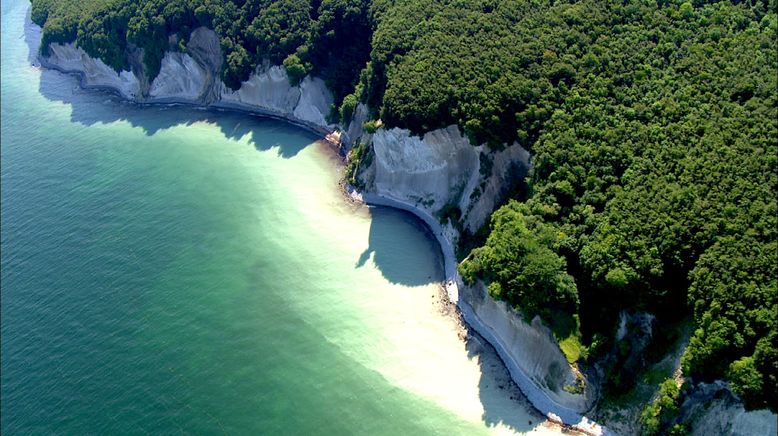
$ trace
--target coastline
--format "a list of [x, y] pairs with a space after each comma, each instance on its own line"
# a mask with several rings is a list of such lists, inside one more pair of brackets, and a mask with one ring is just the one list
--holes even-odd
[[[467, 302], [459, 298], [459, 289], [463, 284], [458, 272], [456, 258], [453, 247], [438, 221], [426, 211], [408, 203], [384, 196], [367, 192], [358, 192], [352, 187], [346, 186], [346, 194], [352, 200], [369, 205], [391, 207], [409, 212], [422, 221], [435, 236], [443, 256], [444, 264], [444, 278], [443, 287], [450, 302], [456, 306], [464, 322], [484, 339], [495, 351], [512, 380], [519, 388], [529, 405], [546, 417], [547, 421], [568, 431], [573, 430], [586, 434], [597, 435], [605, 433], [605, 429], [575, 412], [557, 404], [542, 392], [521, 369], [507, 351], [507, 346], [481, 321]], [[326, 127], [301, 120], [289, 114], [273, 111], [250, 105], [223, 101], [207, 104], [190, 99], [170, 97], [137, 101], [124, 95], [117, 89], [110, 86], [88, 84], [83, 71], [66, 69], [46, 61], [42, 56], [37, 55], [33, 58], [42, 67], [77, 77], [80, 88], [110, 93], [124, 100], [140, 106], [183, 106], [222, 112], [226, 111], [274, 119], [291, 124], [320, 137], [321, 141], [331, 144], [342, 163], [348, 146], [348, 139], [346, 135], [339, 145], [329, 141], [325, 137], [337, 128], [333, 125]], [[345, 128], [340, 131], [345, 135]]]
[[[360, 202], [369, 206], [378, 206], [389, 207], [409, 212], [422, 221], [435, 237], [444, 259], [444, 280], [442, 284], [447, 297], [458, 309], [465, 323], [483, 338], [495, 351], [511, 378], [532, 407], [546, 417], [547, 421], [568, 430], [572, 430], [591, 435], [604, 434], [601, 430], [582, 425], [582, 417], [573, 411], [558, 413], [550, 412], [562, 408], [538, 407], [538, 399], [541, 403], [554, 402], [538, 390], [507, 353], [505, 344], [498, 340], [478, 318], [468, 304], [459, 298], [459, 287], [462, 282], [457, 270], [457, 263], [453, 248], [439, 223], [427, 212], [404, 202], [376, 194], [358, 191], [352, 187], [348, 186], [345, 193], [350, 200]], [[139, 106], [182, 106], [221, 112], [231, 112], [273, 119], [291, 124], [320, 137], [320, 140], [331, 145], [340, 162], [344, 162], [343, 148], [326, 140], [325, 136], [331, 133], [328, 129], [279, 113], [237, 103], [223, 102], [212, 104], [204, 104], [190, 100], [177, 98], [169, 98], [146, 101], [139, 101], [128, 99], [117, 90], [108, 86], [92, 85], [85, 83], [85, 75], [81, 71], [63, 69], [38, 57], [41, 67], [77, 77], [81, 89], [106, 92]]]
[[565, 428], [575, 430], [588, 435], [596, 435], [611, 434], [605, 428], [572, 410], [560, 405], [550, 398], [531, 381], [529, 377], [507, 351], [507, 345], [486, 325], [479, 318], [468, 302], [459, 297], [459, 288], [464, 285], [458, 271], [456, 257], [451, 243], [438, 221], [427, 212], [405, 202], [382, 195], [359, 191], [347, 185], [346, 192], [350, 199], [369, 205], [395, 208], [409, 212], [424, 222], [437, 241], [444, 259], [444, 288], [449, 301], [455, 305], [465, 323], [492, 346], [510, 375], [530, 404], [550, 421]]
[[[131, 102], [139, 106], [181, 106], [225, 112], [239, 113], [282, 121], [296, 126], [317, 136], [321, 136], [321, 140], [329, 142], [326, 138], [333, 130], [289, 115], [241, 103], [220, 101], [210, 104], [206, 104], [193, 100], [183, 98], [169, 97], [145, 100], [129, 99], [115, 88], [107, 86], [87, 84], [86, 77], [83, 71], [66, 69], [47, 61], [41, 55], [37, 55], [33, 58], [38, 62], [40, 67], [77, 77], [79, 82], [79, 86], [83, 89], [109, 93], [125, 101]], [[334, 144], [341, 150], [344, 145], [348, 147], [349, 143], [345, 131], [342, 131], [341, 144]], [[344, 158], [344, 152], [339, 151]]]

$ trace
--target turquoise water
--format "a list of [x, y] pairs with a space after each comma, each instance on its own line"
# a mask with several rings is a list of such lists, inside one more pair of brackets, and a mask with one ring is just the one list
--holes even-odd
[[30, 66], [24, 28], [27, 2], [2, 1], [2, 231], [2, 434], [311, 434], [478, 434], [506, 427], [489, 417], [489, 404], [521, 414], [526, 412], [506, 397], [493, 396], [476, 359], [456, 336], [451, 322], [430, 303], [442, 274], [439, 250], [419, 222], [402, 212], [349, 205], [336, 190], [341, 171], [330, 150], [308, 133], [276, 121], [184, 108], [137, 107], [100, 92], [79, 90], [75, 78]]

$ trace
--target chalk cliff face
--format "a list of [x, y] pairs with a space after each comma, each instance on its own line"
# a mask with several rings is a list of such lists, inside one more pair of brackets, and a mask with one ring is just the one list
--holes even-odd
[[112, 89], [119, 93], [122, 97], [133, 100], [140, 96], [140, 83], [134, 74], [130, 71], [117, 72], [100, 60], [92, 58], [82, 49], [71, 43], [64, 44], [52, 43], [49, 47], [49, 55], [46, 62], [54, 65], [63, 70], [83, 73], [83, 81], [90, 86]]
[[[456, 125], [447, 127], [426, 133], [423, 137], [413, 136], [408, 130], [396, 128], [390, 129], [380, 128], [372, 137], [374, 163], [364, 176], [369, 189], [381, 194], [414, 204], [433, 214], [445, 207], [457, 207], [462, 215], [461, 228], [474, 234], [487, 220], [512, 183], [525, 174], [529, 167], [529, 153], [516, 143], [500, 151], [493, 151], [484, 145], [472, 146]], [[452, 239], [456, 241], [459, 233], [451, 230]]]
[[[516, 382], [535, 407], [550, 416], [596, 434], [607, 431], [582, 416], [597, 398], [590, 389], [581, 394], [568, 393], [563, 387], [574, 385], [577, 377], [548, 330], [537, 319], [528, 324], [502, 302], [493, 301], [481, 284], [465, 287], [458, 278], [453, 248], [462, 231], [475, 232], [483, 225], [510, 188], [511, 181], [519, 180], [529, 168], [529, 153], [517, 143], [496, 152], [483, 145], [473, 147], [455, 125], [426, 133], [423, 137], [413, 136], [408, 130], [379, 128], [373, 135], [365, 133], [361, 125], [370, 118], [368, 108], [360, 102], [345, 133], [351, 141], [372, 142], [373, 160], [361, 175], [373, 203], [400, 207], [414, 212], [430, 225], [441, 244], [446, 260], [447, 287], [468, 323], [497, 349]], [[334, 100], [322, 79], [308, 76], [297, 86], [292, 86], [284, 67], [266, 64], [258, 67], [237, 91], [230, 90], [219, 79], [222, 57], [218, 34], [202, 26], [193, 31], [184, 52], [165, 52], [158, 76], [149, 84], [143, 72], [142, 51], [134, 50], [128, 55], [133, 70], [116, 72], [100, 60], [92, 58], [75, 44], [51, 44], [48, 56], [41, 59], [45, 66], [80, 74], [83, 86], [111, 89], [126, 99], [139, 102], [178, 102], [245, 109], [283, 118], [324, 133], [340, 127], [326, 122]], [[716, 394], [705, 388], [689, 397], [682, 407], [682, 415], [694, 421], [695, 434], [776, 434], [776, 418], [768, 411], [746, 412], [737, 400]], [[457, 225], [439, 224], [435, 216], [445, 206], [458, 208], [462, 215]]]
[[471, 286], [458, 285], [458, 296], [463, 315], [496, 348], [520, 386], [533, 404], [539, 409], [551, 411], [567, 423], [577, 423], [582, 419], [581, 415], [592, 407], [596, 398], [588, 389], [581, 393], [568, 392], [564, 387], [572, 387], [576, 385], [578, 377], [568, 363], [548, 328], [544, 326], [538, 317], [528, 323], [518, 314], [503, 302], [492, 299], [482, 283], [478, 282]]
[[[458, 306], [468, 324], [493, 345], [500, 355], [517, 383], [533, 405], [553, 418], [592, 433], [607, 431], [584, 417], [596, 401], [597, 389], [588, 385], [582, 374], [577, 374], [569, 364], [550, 331], [537, 317], [530, 324], [503, 302], [491, 299], [482, 283], [465, 286], [456, 272], [456, 263], [451, 245], [460, 235], [460, 231], [476, 232], [486, 222], [513, 182], [524, 176], [529, 167], [529, 153], [516, 143], [497, 152], [485, 146], [473, 146], [455, 125], [417, 137], [402, 128], [378, 129], [372, 136], [373, 162], [361, 175], [370, 199], [376, 204], [407, 205], [424, 212], [416, 214], [429, 223], [442, 208], [456, 207], [462, 212], [458, 225], [431, 223], [430, 227], [444, 248], [449, 296]], [[582, 392], [574, 393], [580, 382], [587, 387]]]
[[[365, 177], [370, 179], [368, 190], [376, 195], [399, 200], [413, 210], [422, 210], [430, 223], [438, 210], [446, 206], [459, 208], [462, 214], [459, 225], [446, 224], [440, 227], [452, 264], [446, 269], [457, 273], [450, 242], [456, 241], [462, 229], [473, 232], [485, 223], [513, 179], [527, 171], [529, 154], [517, 144], [500, 151], [493, 151], [484, 146], [473, 146], [455, 125], [417, 137], [402, 129], [379, 129], [372, 135], [365, 134], [362, 126], [369, 116], [367, 106], [359, 103], [345, 136], [353, 140], [372, 141], [374, 158]], [[53, 44], [50, 56], [43, 59], [47, 65], [66, 71], [81, 73], [83, 85], [113, 89], [128, 99], [140, 102], [183, 102], [256, 111], [285, 118], [326, 132], [339, 127], [326, 122], [334, 100], [322, 79], [307, 76], [296, 86], [291, 85], [287, 72], [282, 66], [262, 64], [237, 91], [229, 90], [219, 79], [222, 58], [217, 34], [206, 28], [194, 29], [184, 52], [166, 52], [159, 73], [150, 84], [145, 79], [140, 53], [135, 53], [131, 62], [134, 70], [117, 73], [100, 61], [92, 58], [73, 44]], [[503, 304], [492, 300], [482, 290], [463, 288], [460, 300], [470, 309], [468, 321], [500, 350], [514, 377], [539, 409], [575, 425], [590, 404], [590, 397], [565, 393], [563, 386], [575, 384], [575, 376], [549, 332], [538, 322], [527, 324]]]
[[331, 93], [322, 79], [310, 76], [306, 76], [299, 86], [301, 94], [293, 113], [296, 118], [305, 121], [320, 125], [327, 125], [326, 117], [330, 112], [334, 103], [334, 99]]
[[239, 103], [244, 105], [260, 107], [287, 115], [292, 114], [301, 94], [299, 87], [291, 86], [285, 69], [281, 66], [259, 66], [246, 82], [242, 82], [241, 88], [234, 92], [225, 87], [222, 91], [221, 101]]
[[432, 211], [438, 210], [450, 202], [458, 200], [459, 196], [474, 173], [478, 171], [478, 152], [459, 131], [458, 126], [449, 126], [448, 128], [432, 131], [421, 137], [413, 136], [406, 130], [397, 128], [389, 129], [379, 129], [373, 136], [373, 149], [375, 153], [375, 170], [374, 189], [379, 193], [418, 204]]
[[[51, 44], [49, 56], [42, 58], [46, 65], [67, 72], [81, 73], [83, 86], [111, 89], [119, 93], [122, 97], [139, 102], [179, 102], [227, 107], [237, 107], [280, 117], [326, 132], [335, 128], [326, 119], [335, 100], [322, 79], [306, 76], [298, 86], [291, 86], [285, 67], [266, 64], [259, 67], [237, 91], [229, 90], [218, 77], [221, 70], [222, 56], [218, 37], [214, 31], [201, 26], [193, 31], [187, 44], [186, 53], [171, 51], [164, 53], [159, 73], [149, 85], [131, 71], [116, 72], [100, 60], [92, 58], [75, 44]], [[142, 65], [135, 61], [137, 73], [142, 76]], [[138, 59], [137, 53], [131, 61]]]
[[162, 99], [172, 97], [195, 101], [199, 99], [203, 95], [206, 84], [207, 72], [189, 55], [177, 52], [166, 52], [162, 60], [161, 68], [159, 73], [152, 83], [149, 92], [149, 99]]
[[[350, 123], [347, 130], [348, 137], [357, 140], [364, 135], [363, 125], [369, 118], [369, 111], [367, 106], [363, 103], [359, 103], [356, 107]], [[367, 142], [370, 138], [365, 137], [363, 140]]]
[[718, 434], [739, 435], [775, 435], [778, 431], [778, 416], [768, 410], [762, 410], [746, 411], [741, 403], [731, 392], [723, 382], [718, 381], [710, 384], [703, 383], [696, 386], [681, 405], [678, 421], [691, 426], [691, 434], [701, 436]]

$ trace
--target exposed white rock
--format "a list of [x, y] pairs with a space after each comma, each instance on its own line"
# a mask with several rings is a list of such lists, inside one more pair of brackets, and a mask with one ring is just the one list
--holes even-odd
[[238, 103], [251, 106], [285, 115], [292, 115], [300, 99], [301, 92], [299, 87], [291, 86], [286, 70], [281, 66], [259, 66], [255, 72], [241, 86], [236, 92], [225, 87], [221, 97], [221, 101]]
[[104, 88], [114, 90], [129, 100], [149, 102], [177, 102], [238, 108], [257, 111], [285, 118], [323, 134], [328, 133], [337, 126], [328, 124], [326, 119], [335, 100], [323, 80], [307, 75], [298, 86], [291, 86], [285, 67], [266, 63], [258, 67], [237, 91], [230, 90], [219, 79], [222, 60], [222, 54], [218, 36], [213, 30], [203, 27], [194, 29], [187, 44], [187, 53], [177, 52], [165, 52], [158, 74], [149, 85], [143, 76], [142, 53], [141, 49], [129, 59], [144, 80], [140, 81], [132, 71], [116, 72], [100, 60], [91, 57], [73, 44], [51, 44], [49, 56], [41, 59], [46, 65], [63, 71], [81, 74], [83, 86]]
[[457, 264], [448, 229], [444, 228], [428, 211], [404, 200], [397, 199], [385, 194], [351, 191], [350, 195], [369, 204], [387, 206], [409, 211], [425, 222], [440, 245], [444, 259], [445, 285], [450, 300], [458, 306], [465, 321], [493, 346], [505, 364], [511, 376], [531, 403], [552, 420], [564, 423], [591, 435], [611, 435], [608, 429], [582, 415], [596, 399], [586, 394], [572, 394], [564, 391], [564, 385], [575, 383], [575, 376], [548, 329], [541, 324], [537, 318], [529, 325], [504, 303], [495, 301], [488, 295], [481, 285], [469, 288], [463, 284], [457, 271]]
[[537, 317], [529, 324], [504, 302], [495, 300], [489, 296], [483, 284], [478, 282], [471, 286], [459, 285], [457, 299], [467, 321], [496, 348], [512, 373], [517, 372], [513, 377], [533, 404], [541, 410], [550, 410], [561, 417], [566, 423], [576, 423], [581, 419], [581, 415], [591, 408], [595, 399], [587, 395], [567, 392], [563, 387], [576, 385], [576, 376], [549, 330]]
[[306, 76], [299, 85], [300, 93], [300, 97], [293, 113], [297, 119], [318, 125], [323, 126], [327, 125], [326, 117], [329, 113], [334, 102], [333, 96], [322, 79]]
[[[369, 177], [372, 182], [370, 188], [377, 193], [408, 201], [431, 212], [439, 211], [444, 205], [457, 205], [462, 213], [464, 227], [473, 233], [486, 222], [497, 204], [504, 196], [511, 180], [515, 180], [524, 175], [529, 167], [529, 153], [516, 143], [499, 151], [491, 151], [485, 146], [472, 146], [457, 126], [453, 126], [428, 132], [423, 137], [413, 136], [408, 130], [396, 128], [390, 129], [379, 129], [372, 138], [375, 161]], [[481, 174], [481, 159], [490, 161], [488, 174]], [[361, 123], [352, 136], [350, 132], [349, 137], [356, 138], [361, 130]]]
[[162, 60], [159, 75], [153, 80], [149, 93], [149, 97], [156, 99], [175, 98], [196, 101], [204, 94], [207, 84], [208, 72], [187, 54], [178, 52], [166, 52]]
[[347, 130], [347, 134], [350, 140], [353, 142], [357, 141], [364, 134], [363, 125], [368, 119], [369, 111], [367, 106], [363, 103], [358, 103], [355, 110]]
[[459, 206], [463, 216], [463, 224], [466, 229], [473, 233], [486, 223], [499, 202], [503, 199], [511, 185], [512, 181], [521, 180], [526, 174], [530, 166], [530, 157], [529, 152], [518, 144], [518, 142], [499, 151], [491, 151], [485, 146], [479, 146], [479, 159], [489, 160], [491, 171], [486, 174], [481, 174], [479, 161], [479, 170], [474, 173], [459, 200]]
[[192, 31], [189, 42], [187, 44], [187, 49], [191, 56], [207, 70], [217, 72], [221, 69], [222, 59], [222, 55], [220, 43], [218, 36], [214, 31], [205, 27], [198, 27]]
[[683, 422], [691, 424], [691, 434], [701, 436], [719, 434], [750, 436], [751, 435], [773, 435], [778, 434], [778, 416], [766, 409], [750, 411], [746, 411], [740, 401], [731, 393], [726, 383], [718, 381], [713, 383], [701, 383], [689, 394], [681, 407], [679, 419]]
[[413, 136], [405, 129], [379, 129], [373, 136], [373, 148], [375, 155], [375, 167], [374, 188], [376, 193], [411, 202], [431, 211], [439, 210], [453, 199], [457, 199], [474, 173], [478, 173], [479, 163], [478, 152], [460, 132], [456, 125], [426, 133], [423, 137]]
[[139, 81], [131, 71], [122, 71], [118, 73], [99, 59], [91, 58], [84, 50], [72, 43], [62, 44], [53, 42], [49, 47], [49, 55], [45, 60], [47, 65], [66, 72], [80, 73], [82, 77], [82, 85], [90, 87], [98, 87], [112, 89], [128, 99], [135, 99], [140, 93]]

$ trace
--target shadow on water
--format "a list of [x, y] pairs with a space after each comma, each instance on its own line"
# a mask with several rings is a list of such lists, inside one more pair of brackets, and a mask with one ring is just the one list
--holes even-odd
[[[412, 287], [443, 281], [443, 262], [439, 247], [436, 240], [424, 223], [409, 212], [385, 207], [370, 207], [371, 219], [368, 240], [368, 246], [359, 257], [355, 265], [356, 269], [364, 266], [371, 257], [374, 264], [386, 280], [391, 283]], [[397, 227], [413, 227], [415, 232], [402, 231]], [[419, 233], [424, 236], [419, 239]]]
[[[140, 128], [145, 134], [151, 136], [162, 130], [177, 126], [204, 122], [218, 126], [222, 134], [229, 139], [241, 139], [248, 136], [248, 140], [260, 151], [276, 149], [279, 156], [286, 158], [293, 157], [319, 137], [296, 126], [271, 119], [234, 111], [179, 105], [144, 105], [128, 102], [111, 92], [92, 89], [81, 89], [77, 76], [46, 69], [41, 69], [39, 88], [40, 94], [50, 101], [61, 102], [71, 107], [71, 121], [86, 126], [119, 122], [127, 122], [134, 127]], [[24, 38], [29, 50], [28, 60], [34, 65], [39, 66], [37, 55], [40, 44], [40, 29], [31, 22], [29, 9], [25, 21]], [[301, 134], [306, 139], [301, 141]], [[255, 134], [256, 130], [262, 134]]]
[[[357, 259], [355, 267], [363, 267], [370, 259], [388, 282], [409, 286], [418, 286], [442, 281], [444, 276], [442, 255], [436, 239], [424, 223], [409, 212], [386, 207], [370, 207], [371, 221], [368, 240], [368, 246]], [[477, 360], [480, 367], [479, 398], [484, 410], [482, 420], [489, 428], [501, 425], [520, 433], [530, 432], [546, 420], [526, 399], [510, 376], [507, 369], [494, 348], [479, 335], [467, 326], [468, 335], [464, 345], [468, 358]], [[417, 232], [398, 232], [397, 226], [410, 225], [425, 237], [420, 238]], [[401, 240], [405, 237], [414, 238], [415, 244], [409, 240]]]
[[[51, 70], [43, 69], [40, 76], [39, 91], [47, 100], [65, 103], [71, 107], [71, 121], [86, 126], [119, 122], [127, 122], [150, 136], [172, 127], [205, 122], [217, 126], [225, 137], [236, 140], [248, 137], [249, 142], [260, 151], [276, 149], [279, 156], [286, 158], [294, 157], [304, 148], [318, 139], [316, 135], [307, 132], [295, 126], [275, 120], [229, 111], [199, 108], [182, 105], [141, 105], [128, 102], [117, 96], [105, 91], [81, 89], [76, 77]], [[299, 140], [302, 133], [307, 140]]]
[[[484, 410], [482, 417], [483, 422], [490, 427], [501, 425], [519, 433], [528, 433], [545, 422], [546, 418], [532, 406], [512, 379], [507, 369], [494, 348], [484, 339], [469, 327], [467, 327], [468, 333], [465, 345], [468, 357], [478, 359], [481, 374], [479, 382], [479, 398]], [[523, 409], [527, 413], [517, 413], [519, 409]]]
[[[150, 136], [171, 127], [205, 122], [218, 126], [224, 136], [231, 139], [241, 139], [245, 137], [260, 151], [276, 149], [280, 157], [291, 158], [317, 139], [316, 135], [306, 132], [298, 127], [274, 120], [235, 112], [198, 108], [187, 106], [145, 106], [127, 102], [114, 94], [103, 91], [81, 89], [78, 77], [42, 68], [40, 76], [39, 91], [47, 100], [65, 103], [71, 107], [71, 121], [86, 126], [119, 122], [127, 122]], [[406, 286], [419, 286], [441, 281], [443, 277], [442, 255], [435, 239], [424, 223], [408, 212], [384, 207], [370, 207], [371, 221], [367, 248], [356, 261], [355, 267], [363, 267], [371, 257], [377, 268], [389, 282]], [[518, 432], [529, 432], [546, 419], [530, 405], [508, 374], [507, 370], [493, 348], [479, 336], [471, 331], [465, 344], [468, 357], [478, 359], [481, 370], [479, 393], [484, 412], [482, 419], [487, 426], [504, 425]], [[37, 55], [41, 32], [31, 23], [28, 9], [25, 25], [24, 39], [30, 50], [28, 59], [31, 64], [38, 66]], [[420, 239], [411, 232], [396, 232], [399, 223], [410, 224], [425, 235], [421, 244], [397, 240], [398, 236]], [[523, 413], [517, 413], [517, 409], [525, 409], [530, 417]], [[300, 141], [301, 132], [308, 140]], [[429, 258], [436, 260], [430, 265]]]

